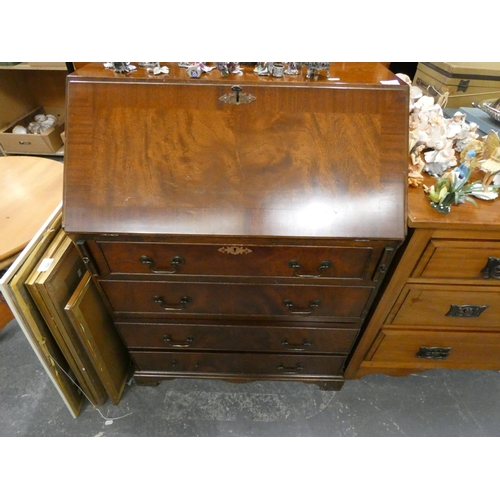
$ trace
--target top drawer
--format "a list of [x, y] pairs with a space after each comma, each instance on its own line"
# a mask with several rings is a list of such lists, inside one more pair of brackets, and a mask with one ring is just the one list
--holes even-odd
[[491, 284], [500, 283], [500, 242], [488, 241], [462, 241], [442, 239], [433, 239], [429, 243], [413, 275], [415, 277], [428, 278], [440, 280], [445, 279], [458, 279], [487, 281]]
[[334, 246], [289, 246], [241, 244], [196, 244], [141, 242], [115, 242], [101, 241], [99, 244], [111, 274], [141, 274], [165, 276], [175, 274], [179, 275], [277, 277], [282, 278], [309, 278], [371, 280], [384, 248], [381, 244], [375, 245], [365, 242], [351, 242]]

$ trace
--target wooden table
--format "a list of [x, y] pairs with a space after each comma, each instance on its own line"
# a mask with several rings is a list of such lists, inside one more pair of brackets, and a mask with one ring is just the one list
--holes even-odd
[[32, 238], [62, 200], [63, 166], [61, 162], [39, 157], [10, 156], [0, 158], [0, 184], [2, 192], [0, 198], [0, 269], [7, 267]]
[[[10, 265], [60, 203], [62, 199], [63, 171], [63, 163], [52, 160], [38, 157], [10, 156], [0, 158], [0, 184], [1, 188], [0, 203], [0, 270], [4, 269]], [[0, 331], [13, 318], [12, 314], [0, 293]]]

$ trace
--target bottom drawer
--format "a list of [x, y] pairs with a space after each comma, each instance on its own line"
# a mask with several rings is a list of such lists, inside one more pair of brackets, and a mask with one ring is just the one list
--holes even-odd
[[440, 368], [500, 369], [500, 332], [455, 331], [436, 329], [432, 330], [428, 329], [423, 330], [415, 329], [408, 330], [398, 329], [384, 329], [380, 335], [381, 340], [368, 360], [375, 363], [393, 363], [410, 364], [421, 367]]
[[244, 353], [195, 353], [173, 352], [146, 352], [131, 352], [132, 357], [139, 371], [154, 372], [160, 372], [164, 374], [171, 374], [174, 378], [177, 373], [197, 375], [214, 375], [219, 374], [223, 375], [248, 376], [304, 376], [318, 375], [323, 376], [334, 376], [340, 374], [345, 360], [345, 356], [328, 356], [318, 355], [302, 356]]

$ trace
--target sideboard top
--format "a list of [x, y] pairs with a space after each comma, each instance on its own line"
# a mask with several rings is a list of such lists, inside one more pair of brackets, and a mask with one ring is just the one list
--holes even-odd
[[[408, 197], [408, 226], [414, 228], [466, 230], [500, 230], [500, 202], [498, 199], [488, 201], [475, 199], [477, 206], [468, 201], [462, 204], [456, 205], [452, 205], [450, 213], [446, 214], [442, 214], [431, 207], [429, 199], [422, 187], [415, 188], [410, 186]], [[424, 174], [425, 178], [424, 183], [429, 187], [436, 183], [436, 179]], [[473, 180], [481, 179], [481, 174], [473, 176]]]
[[[217, 70], [193, 80], [175, 63], [168, 63], [170, 74], [151, 78], [142, 67], [129, 74], [117, 74], [101, 65], [91, 64], [68, 76], [63, 224], [67, 232], [80, 234], [101, 233], [172, 235], [204, 235], [404, 239], [405, 230], [409, 87], [404, 84], [387, 84], [382, 81], [395, 81], [395, 76], [382, 65], [374, 63], [333, 63], [330, 69], [331, 81], [323, 74], [309, 81], [304, 74], [283, 78], [263, 77], [255, 74], [252, 66], [245, 66], [243, 75], [223, 77]], [[240, 88], [240, 95], [250, 96], [247, 103], [234, 102], [234, 85]]]

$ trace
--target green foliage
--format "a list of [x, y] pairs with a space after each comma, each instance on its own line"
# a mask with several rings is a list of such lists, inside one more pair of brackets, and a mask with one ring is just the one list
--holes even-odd
[[472, 202], [476, 207], [477, 204], [473, 197], [488, 200], [494, 200], [497, 196], [498, 186], [485, 186], [480, 180], [468, 183], [471, 171], [466, 165], [463, 164], [442, 176], [437, 182], [435, 186], [428, 187], [424, 186], [426, 192], [430, 200], [431, 206], [441, 213], [449, 213], [453, 204], [457, 205], [466, 201]]

